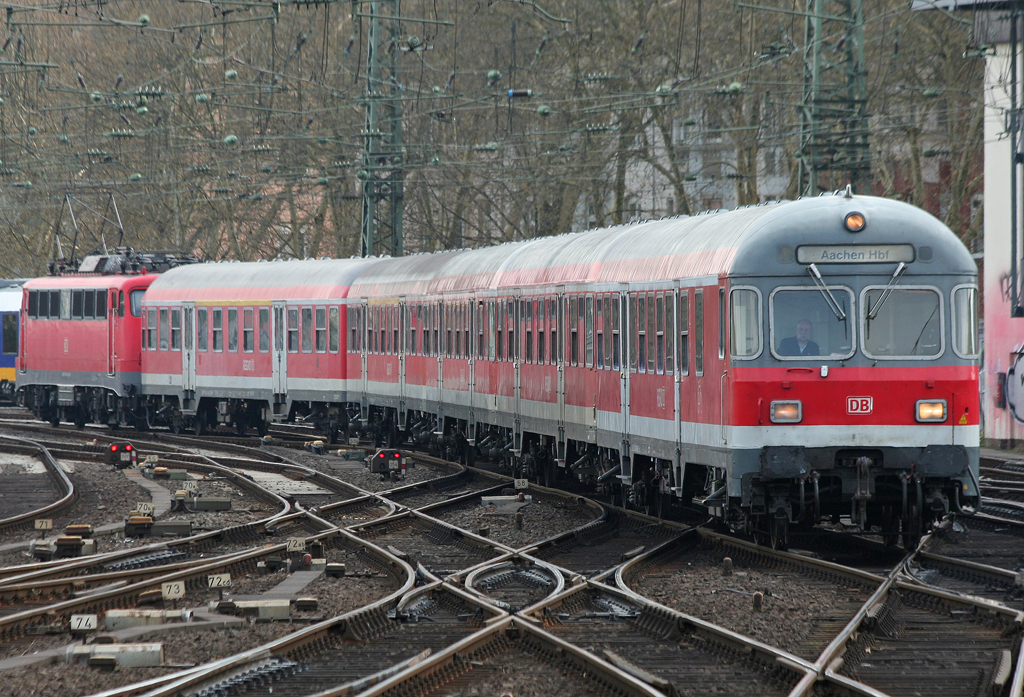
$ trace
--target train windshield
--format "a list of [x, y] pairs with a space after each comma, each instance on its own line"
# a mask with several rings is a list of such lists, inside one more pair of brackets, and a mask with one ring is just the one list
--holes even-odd
[[827, 286], [841, 311], [842, 317], [830, 305], [830, 298], [815, 288], [782, 288], [774, 290], [771, 296], [771, 349], [774, 356], [782, 360], [796, 360], [817, 359], [842, 360], [851, 357], [854, 351], [853, 294], [847, 287]]
[[871, 309], [876, 308], [886, 290], [882, 287], [866, 288], [863, 294], [864, 352], [868, 357], [881, 359], [902, 358], [931, 358], [942, 354], [942, 322], [941, 299], [939, 293], [932, 289], [916, 288], [894, 288], [875, 314]]

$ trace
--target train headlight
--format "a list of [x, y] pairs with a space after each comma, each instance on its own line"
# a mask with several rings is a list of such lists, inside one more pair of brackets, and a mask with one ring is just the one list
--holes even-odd
[[945, 400], [919, 400], [916, 404], [916, 420], [919, 422], [941, 422], [945, 421], [947, 417], [946, 404]]
[[847, 229], [852, 232], [858, 232], [864, 229], [866, 225], [866, 220], [864, 214], [857, 212], [852, 212], [847, 214], [844, 220], [844, 224]]
[[772, 401], [770, 407], [770, 418], [773, 423], [799, 423], [802, 419], [802, 405], [800, 401]]

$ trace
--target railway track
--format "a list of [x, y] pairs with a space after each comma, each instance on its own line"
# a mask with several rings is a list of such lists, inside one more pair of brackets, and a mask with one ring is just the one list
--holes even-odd
[[[763, 694], [768, 695], [913, 694], [924, 685], [932, 695], [1011, 694], [1021, 636], [1015, 568], [1022, 566], [1019, 540], [1024, 524], [983, 514], [938, 528], [911, 554], [861, 538], [833, 563], [809, 557], [852, 537], [809, 538], [802, 554], [777, 552], [708, 531], [637, 515], [551, 490], [532, 489], [534, 510], [565, 516], [539, 515], [525, 537], [505, 537], [513, 509], [488, 517], [481, 497], [508, 493], [509, 478], [417, 456], [425, 481], [366, 483], [365, 473], [298, 451], [301, 435], [283, 448], [265, 448], [246, 438], [225, 443], [161, 433], [155, 438], [132, 436], [142, 455], [158, 454], [161, 464], [200, 474], [215, 471], [280, 501], [275, 515], [248, 524], [104, 555], [0, 570], [0, 655], [41, 640], [38, 633], [66, 622], [70, 614], [136, 605], [141, 595], [172, 579], [184, 583], [187, 605], [202, 606], [219, 596], [204, 583], [211, 574], [230, 573], [241, 580], [234, 597], [262, 597], [295, 575], [259, 575], [260, 564], [304, 564], [303, 554], [288, 550], [288, 538], [298, 538], [348, 569], [342, 581], [315, 574], [307, 587], [323, 602], [337, 596], [338, 604], [291, 618], [291, 624], [256, 624], [219, 652], [207, 648], [200, 665], [106, 692], [111, 697], [166, 696], [358, 694], [441, 695], [537, 690], [586, 694]], [[41, 437], [56, 450], [103, 458], [107, 440], [79, 450]], [[287, 482], [312, 483], [328, 494], [285, 492]], [[288, 480], [281, 488], [253, 479], [263, 472]], [[377, 596], [360, 600], [353, 588], [371, 589]], [[721, 575], [724, 557], [731, 558], [732, 576]], [[752, 609], [756, 592], [762, 593], [760, 613]], [[182, 644], [164, 639], [173, 656]]]

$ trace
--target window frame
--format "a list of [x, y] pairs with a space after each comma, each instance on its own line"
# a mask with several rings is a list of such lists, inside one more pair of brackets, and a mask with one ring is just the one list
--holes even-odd
[[243, 307], [242, 328], [242, 353], [255, 353], [255, 315], [254, 308], [250, 307]]
[[204, 352], [208, 351], [208, 309], [204, 307], [196, 308], [196, 350]]
[[679, 288], [676, 294], [674, 313], [676, 320], [675, 334], [677, 339], [676, 349], [677, 353], [676, 360], [677, 368], [681, 377], [689, 375], [690, 351], [690, 329], [691, 325], [690, 316], [690, 288]]
[[977, 315], [979, 320], [983, 314], [983, 309], [980, 302], [981, 298], [980, 291], [977, 284], [973, 283], [964, 283], [953, 286], [950, 292], [950, 303], [951, 347], [955, 355], [960, 358], [966, 360], [976, 360], [980, 358], [981, 351], [980, 350], [981, 344], [980, 329], [976, 323], [974, 332], [979, 351], [973, 354], [963, 354], [958, 350], [956, 338], [958, 330], [957, 318], [955, 310], [956, 306], [955, 297], [957, 292], [961, 290], [973, 290], [978, 301], [978, 311]]
[[238, 307], [228, 307], [227, 350], [233, 353], [237, 353], [239, 348], [238, 313]]
[[[727, 315], [729, 338], [729, 354], [730, 360], [741, 361], [755, 360], [764, 353], [764, 321], [763, 296], [760, 289], [755, 286], [745, 285], [730, 286], [728, 297], [729, 308]], [[740, 356], [735, 354], [735, 343], [732, 336], [734, 316], [733, 309], [733, 296], [736, 291], [753, 291], [757, 297], [757, 350], [751, 355]]]
[[144, 326], [146, 333], [145, 350], [149, 351], [153, 351], [157, 350], [157, 308], [145, 308], [146, 321]]
[[223, 332], [224, 318], [223, 308], [212, 308], [211, 327], [211, 333], [212, 337], [211, 346], [213, 352], [224, 352]]
[[[889, 286], [886, 284], [878, 284], [862, 287], [860, 294], [860, 306], [857, 311], [861, 331], [861, 335], [857, 344], [865, 357], [874, 360], [898, 361], [902, 360], [915, 361], [933, 361], [941, 359], [946, 350], [946, 314], [944, 304], [944, 295], [938, 287], [929, 285], [907, 285], [899, 284], [892, 287], [891, 292], [894, 294], [901, 291], [916, 290], [923, 290], [932, 291], [938, 298], [939, 304], [938, 313], [940, 322], [939, 327], [940, 344], [938, 353], [927, 356], [877, 356], [868, 353], [864, 344], [866, 333], [866, 294], [872, 290], [883, 290]], [[887, 302], [891, 301], [891, 295]]]
[[[295, 306], [285, 306], [285, 313], [286, 335], [285, 349], [287, 353], [298, 353], [300, 348], [299, 329], [299, 308]], [[293, 346], [293, 338], [294, 340], [294, 349]]]
[[180, 307], [172, 307], [170, 310], [170, 351], [181, 351], [182, 341], [182, 312]]
[[706, 310], [704, 300], [704, 288], [694, 288], [693, 308], [694, 312], [692, 325], [689, 332], [693, 335], [694, 375], [701, 378], [704, 374], [704, 353], [705, 347], [704, 343], [705, 337], [704, 327], [706, 320]]
[[272, 341], [271, 310], [270, 306], [261, 306], [258, 313], [259, 327], [259, 353], [269, 353], [271, 348]]
[[[318, 306], [314, 308], [313, 316], [314, 322], [314, 349], [317, 354], [327, 353], [327, 308], [322, 306]], [[321, 326], [321, 318], [323, 321], [323, 326]]]
[[[787, 291], [820, 292], [816, 286], [800, 285], [796, 286], [780, 286], [773, 288], [769, 295], [768, 302], [768, 310], [769, 332], [768, 337], [770, 354], [774, 359], [788, 362], [799, 361], [805, 362], [810, 360], [843, 361], [848, 360], [854, 356], [859, 348], [860, 336], [860, 322], [850, 322], [852, 332], [851, 343], [851, 351], [843, 356], [782, 356], [776, 353], [775, 330], [775, 310], [774, 301], [776, 293]], [[826, 285], [827, 289], [832, 292], [843, 291], [850, 294], [851, 304], [848, 313], [859, 317], [860, 309], [857, 303], [857, 297], [852, 288], [842, 285]]]

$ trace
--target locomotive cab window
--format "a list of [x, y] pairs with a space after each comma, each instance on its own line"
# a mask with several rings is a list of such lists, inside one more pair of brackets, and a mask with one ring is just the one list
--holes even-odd
[[760, 355], [762, 348], [761, 342], [762, 336], [761, 307], [759, 291], [749, 288], [734, 288], [730, 291], [730, 306], [729, 310], [730, 320], [730, 350], [732, 358], [749, 359]]
[[[135, 289], [130, 291], [129, 295], [130, 311], [132, 317], [142, 317], [142, 309], [141, 304], [145, 289]], [[124, 305], [123, 298], [120, 298], [120, 303], [121, 310], [118, 315], [123, 316], [123, 309]]]
[[826, 290], [810, 287], [775, 288], [770, 297], [770, 343], [772, 354], [782, 360], [842, 360], [853, 356], [855, 345], [853, 315], [854, 304], [852, 291], [846, 287], [830, 286]]
[[896, 358], [925, 359], [940, 356], [943, 350], [943, 325], [941, 296], [934, 288], [874, 286], [863, 289], [862, 298], [863, 352], [869, 357], [883, 360]]

